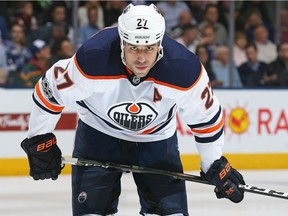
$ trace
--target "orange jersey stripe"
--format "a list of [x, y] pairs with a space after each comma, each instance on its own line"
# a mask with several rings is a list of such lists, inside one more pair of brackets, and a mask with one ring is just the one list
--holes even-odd
[[132, 75], [133, 73], [126, 65], [125, 67], [126, 69], [129, 74]]
[[155, 126], [142, 132], [141, 134], [148, 134], [154, 130], [154, 128], [155, 130], [158, 125]]
[[197, 84], [201, 77], [203, 72], [203, 67], [201, 67], [201, 71], [196, 81], [190, 86], [186, 88], [181, 87], [177, 86], [171, 84], [156, 80], [156, 79], [152, 78], [148, 78], [146, 79], [154, 82], [160, 85], [165, 86], [179, 90], [183, 91], [187, 91], [187, 90], [191, 89]]
[[215, 131], [222, 127], [224, 123], [224, 115], [222, 115], [222, 119], [221, 120], [218, 124], [211, 127], [210, 128], [202, 129], [196, 130], [198, 129], [191, 129], [192, 132], [197, 133], [202, 133], [202, 134], [206, 133], [210, 133]]
[[50, 103], [42, 94], [40, 88], [40, 81], [38, 81], [35, 87], [35, 89], [36, 93], [42, 102], [44, 103], [46, 107], [53, 111], [57, 112], [61, 112], [64, 108], [64, 106], [57, 106]]

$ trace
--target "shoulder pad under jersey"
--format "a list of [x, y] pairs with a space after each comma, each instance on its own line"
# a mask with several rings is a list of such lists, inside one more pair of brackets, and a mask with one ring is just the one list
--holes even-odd
[[123, 66], [121, 59], [120, 38], [116, 27], [111, 28], [107, 28], [102, 30], [93, 36], [80, 47], [76, 53], [76, 58], [75, 60], [78, 68], [83, 75], [93, 79], [94, 76], [114, 76], [119, 75], [121, 70]]
[[195, 84], [200, 77], [202, 72], [201, 64], [197, 56], [182, 45], [173, 39], [166, 35], [165, 34], [163, 42], [163, 49], [164, 55], [162, 59], [157, 63], [155, 70], [158, 72], [154, 74], [154, 78], [159, 81], [184, 89], [189, 88]]

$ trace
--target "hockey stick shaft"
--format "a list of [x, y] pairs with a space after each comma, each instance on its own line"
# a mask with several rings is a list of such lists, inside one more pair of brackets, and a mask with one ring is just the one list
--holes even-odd
[[[93, 166], [101, 167], [107, 169], [117, 169], [123, 171], [127, 171], [137, 173], [145, 173], [163, 175], [169, 176], [178, 179], [204, 184], [212, 185], [212, 184], [205, 180], [204, 180], [199, 176], [197, 176], [190, 174], [176, 172], [165, 170], [156, 169], [133, 165], [128, 165], [113, 163], [82, 159], [74, 158], [66, 158], [62, 157], [62, 163], [65, 164], [75, 165], [80, 166], [84, 166], [88, 167]], [[288, 193], [267, 189], [261, 188], [255, 186], [247, 185], [242, 185], [240, 184], [239, 186], [242, 190], [247, 192], [254, 193], [262, 195], [275, 197], [277, 198], [288, 199]]]

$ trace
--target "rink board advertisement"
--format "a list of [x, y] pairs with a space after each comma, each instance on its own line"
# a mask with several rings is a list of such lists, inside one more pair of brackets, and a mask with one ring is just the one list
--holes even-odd
[[[225, 144], [223, 151], [235, 168], [242, 169], [273, 169], [288, 168], [288, 103], [286, 99], [288, 95], [288, 90], [233, 90], [213, 90], [220, 101], [225, 117]], [[28, 162], [25, 154], [20, 145], [21, 141], [25, 138], [27, 133], [29, 116], [32, 106], [32, 89], [0, 89], [1, 104], [0, 109], [0, 175], [26, 175], [28, 172]], [[74, 105], [65, 108], [55, 130], [55, 134], [62, 152], [66, 156], [71, 156], [77, 122], [77, 116]], [[199, 169], [200, 159], [195, 145], [193, 136], [178, 114], [177, 119], [177, 127], [180, 151], [185, 170], [195, 170]], [[64, 173], [70, 172], [70, 166], [64, 169]]]

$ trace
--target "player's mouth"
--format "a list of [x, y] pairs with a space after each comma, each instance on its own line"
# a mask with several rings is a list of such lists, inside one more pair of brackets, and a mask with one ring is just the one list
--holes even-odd
[[148, 68], [148, 66], [136, 66], [135, 65], [136, 69], [140, 70], [144, 70]]

